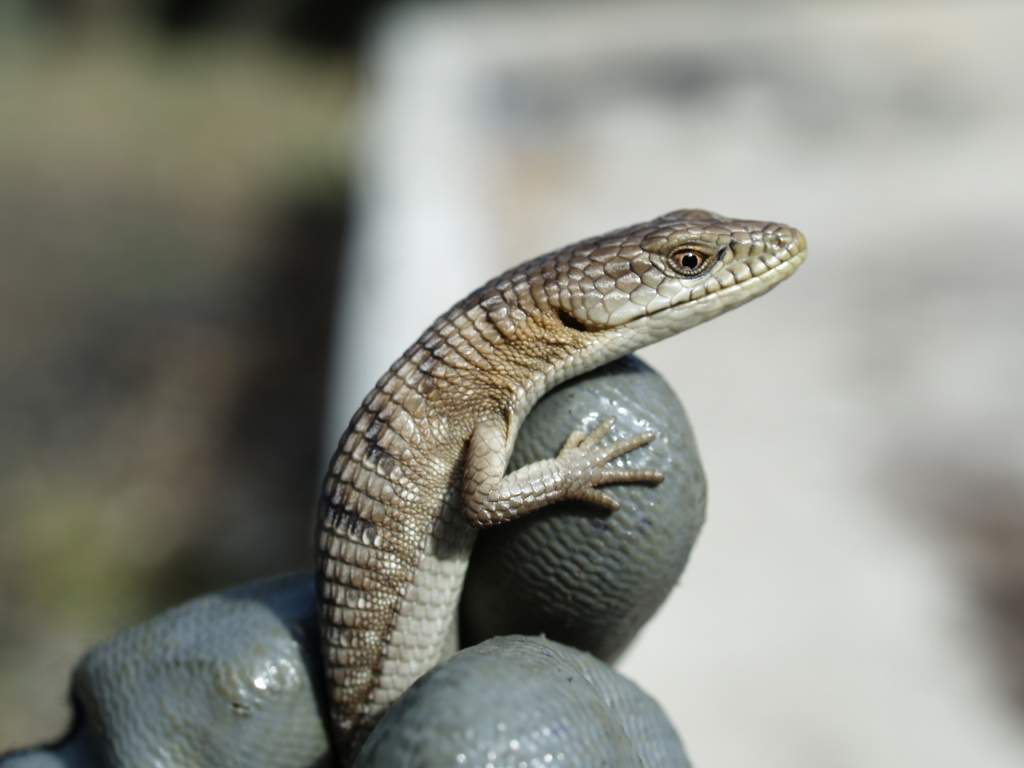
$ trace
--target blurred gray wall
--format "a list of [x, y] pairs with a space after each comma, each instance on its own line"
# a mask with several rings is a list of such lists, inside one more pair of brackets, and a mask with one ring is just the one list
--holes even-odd
[[811, 256], [796, 277], [767, 298], [645, 353], [682, 395], [697, 429], [710, 482], [709, 522], [683, 584], [625, 660], [622, 669], [665, 704], [698, 764], [734, 766], [1019, 766], [1024, 760], [1019, 694], [1022, 657], [1009, 652], [1020, 604], [998, 607], [991, 593], [1021, 593], [1024, 417], [1016, 395], [1024, 384], [1020, 256], [1024, 110], [1018, 97], [1024, 66], [1018, 35], [1024, 13], [1011, 5], [977, 3], [961, 6], [878, 4], [682, 6], [652, 5], [414, 7], [392, 17], [373, 45], [366, 84], [357, 192], [362, 208], [340, 292], [331, 440], [378, 375], [437, 313], [503, 268], [566, 242], [680, 207], [706, 207], [732, 215], [783, 220], [805, 229]]

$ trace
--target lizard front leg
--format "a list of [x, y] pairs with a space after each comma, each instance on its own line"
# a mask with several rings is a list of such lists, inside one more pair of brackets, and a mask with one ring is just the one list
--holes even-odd
[[493, 419], [481, 423], [473, 432], [467, 453], [463, 483], [463, 496], [466, 515], [473, 526], [487, 527], [509, 521], [559, 501], [580, 500], [613, 511], [620, 507], [614, 497], [598, 488], [606, 484], [631, 482], [660, 483], [664, 477], [659, 471], [621, 468], [609, 464], [615, 459], [654, 440], [657, 434], [650, 432], [604, 442], [615, 421], [609, 417], [587, 434], [580, 431], [571, 433], [556, 457], [531, 463], [509, 474], [505, 474], [514, 439], [503, 420]]

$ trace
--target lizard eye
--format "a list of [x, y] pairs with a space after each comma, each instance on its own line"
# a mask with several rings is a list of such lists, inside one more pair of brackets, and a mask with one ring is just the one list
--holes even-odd
[[674, 270], [685, 277], [694, 277], [703, 274], [718, 261], [715, 256], [694, 246], [683, 246], [670, 253], [669, 260]]

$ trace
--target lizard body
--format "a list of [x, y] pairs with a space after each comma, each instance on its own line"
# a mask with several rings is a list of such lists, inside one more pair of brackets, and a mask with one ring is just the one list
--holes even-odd
[[456, 609], [476, 529], [509, 521], [558, 501], [577, 498], [614, 511], [618, 503], [599, 486], [622, 482], [659, 482], [660, 473], [619, 468], [613, 460], [653, 440], [653, 433], [606, 442], [610, 421], [588, 434], [573, 432], [558, 455], [504, 474], [520, 424], [538, 399], [555, 385], [702, 322], [758, 296], [794, 272], [805, 257], [806, 242], [800, 232], [784, 225], [726, 218], [701, 210], [684, 210], [580, 242], [526, 262], [496, 278], [444, 313], [384, 374], [353, 417], [329, 466], [320, 506], [318, 545], [318, 598], [323, 654], [335, 747], [347, 763], [383, 711], [421, 675], [455, 649]]

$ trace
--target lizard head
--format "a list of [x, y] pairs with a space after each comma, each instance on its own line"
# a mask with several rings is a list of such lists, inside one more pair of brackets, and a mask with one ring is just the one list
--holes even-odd
[[728, 218], [703, 210], [679, 210], [646, 222], [590, 239], [564, 249], [553, 266], [559, 273], [559, 279], [546, 284], [558, 286], [557, 294], [548, 296], [564, 324], [581, 331], [615, 331], [631, 339], [630, 347], [640, 346], [680, 332], [761, 295], [793, 273], [805, 258], [806, 240], [800, 231], [782, 224]]

